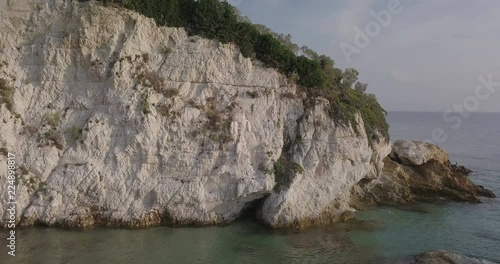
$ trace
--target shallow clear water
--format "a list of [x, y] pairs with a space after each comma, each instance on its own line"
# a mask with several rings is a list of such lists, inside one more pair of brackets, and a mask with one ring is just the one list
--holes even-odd
[[[356, 213], [359, 219], [366, 220], [364, 224], [355, 226], [342, 224], [299, 231], [270, 230], [246, 219], [225, 227], [189, 228], [174, 229], [165, 227], [142, 230], [94, 229], [81, 231], [40, 228], [19, 230], [17, 258], [6, 256], [5, 232], [0, 233], [0, 263], [121, 263], [197, 263], [201, 264], [216, 263], [266, 263], [379, 263], [384, 259], [404, 256], [432, 250], [441, 249], [500, 262], [500, 199], [484, 199], [482, 204], [445, 203], [438, 205], [420, 204], [417, 212], [384, 207], [369, 211]], [[475, 114], [464, 122], [458, 130], [453, 130], [442, 120], [442, 113], [390, 113], [388, 118], [391, 125], [392, 139], [428, 139], [435, 128], [443, 128], [450, 138], [441, 144], [450, 154], [453, 160], [474, 170], [472, 180], [500, 195], [500, 114]]]

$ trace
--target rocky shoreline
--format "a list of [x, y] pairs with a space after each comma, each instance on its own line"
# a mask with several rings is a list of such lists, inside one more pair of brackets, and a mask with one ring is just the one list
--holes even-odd
[[378, 205], [400, 205], [409, 204], [419, 201], [427, 202], [440, 201], [444, 198], [459, 202], [480, 203], [479, 197], [496, 198], [495, 194], [481, 186], [474, 185], [469, 176], [472, 171], [460, 165], [452, 164], [448, 155], [444, 150], [435, 145], [423, 142], [407, 141], [395, 141], [393, 146], [391, 154], [384, 159], [384, 169], [380, 178], [366, 178], [362, 180], [351, 190], [352, 197], [351, 206], [360, 209], [372, 207]]

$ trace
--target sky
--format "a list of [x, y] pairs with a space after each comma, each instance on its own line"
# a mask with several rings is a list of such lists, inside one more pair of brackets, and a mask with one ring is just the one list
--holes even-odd
[[[494, 0], [336, 0], [228, 0], [255, 23], [264, 24], [279, 33], [290, 33], [295, 43], [308, 46], [319, 53], [328, 55], [334, 59], [337, 67], [359, 69], [361, 81], [368, 83], [368, 92], [375, 94], [385, 109], [391, 111], [455, 111], [500, 112], [500, 1]], [[479, 80], [481, 77], [489, 83], [489, 89]]]

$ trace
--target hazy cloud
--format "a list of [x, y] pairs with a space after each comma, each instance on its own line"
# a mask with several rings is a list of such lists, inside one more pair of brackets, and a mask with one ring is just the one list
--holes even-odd
[[[500, 24], [497, 19], [500, 15], [500, 1], [490, 0], [469, 1], [465, 0], [401, 0], [402, 13], [392, 18], [392, 22], [358, 55], [348, 64], [340, 48], [340, 42], [353, 42], [355, 27], [363, 28], [367, 22], [373, 20], [370, 10], [379, 11], [387, 8], [387, 4], [390, 0], [369, 0], [363, 1], [341, 0], [337, 1], [325, 0], [276, 0], [272, 1], [256, 0], [246, 0], [239, 8], [255, 22], [265, 24], [281, 33], [291, 33], [298, 44], [307, 46], [333, 57], [339, 67], [354, 67], [360, 70], [362, 80], [369, 83], [369, 92], [375, 93], [386, 109], [394, 110], [444, 111], [456, 102], [461, 102], [468, 95], [474, 93], [478, 76], [491, 74], [500, 82]], [[483, 103], [478, 111], [500, 111], [500, 90]]]

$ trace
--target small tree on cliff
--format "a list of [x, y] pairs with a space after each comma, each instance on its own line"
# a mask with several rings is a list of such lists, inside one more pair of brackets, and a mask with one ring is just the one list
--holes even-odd
[[352, 68], [348, 68], [346, 69], [345, 69], [342, 75], [342, 82], [345, 88], [351, 88], [353, 85], [358, 79], [359, 73], [356, 69]]
[[363, 93], [366, 92], [368, 84], [364, 83], [358, 81], [357, 83], [356, 81], [355, 87], [354, 89], [359, 92]]

